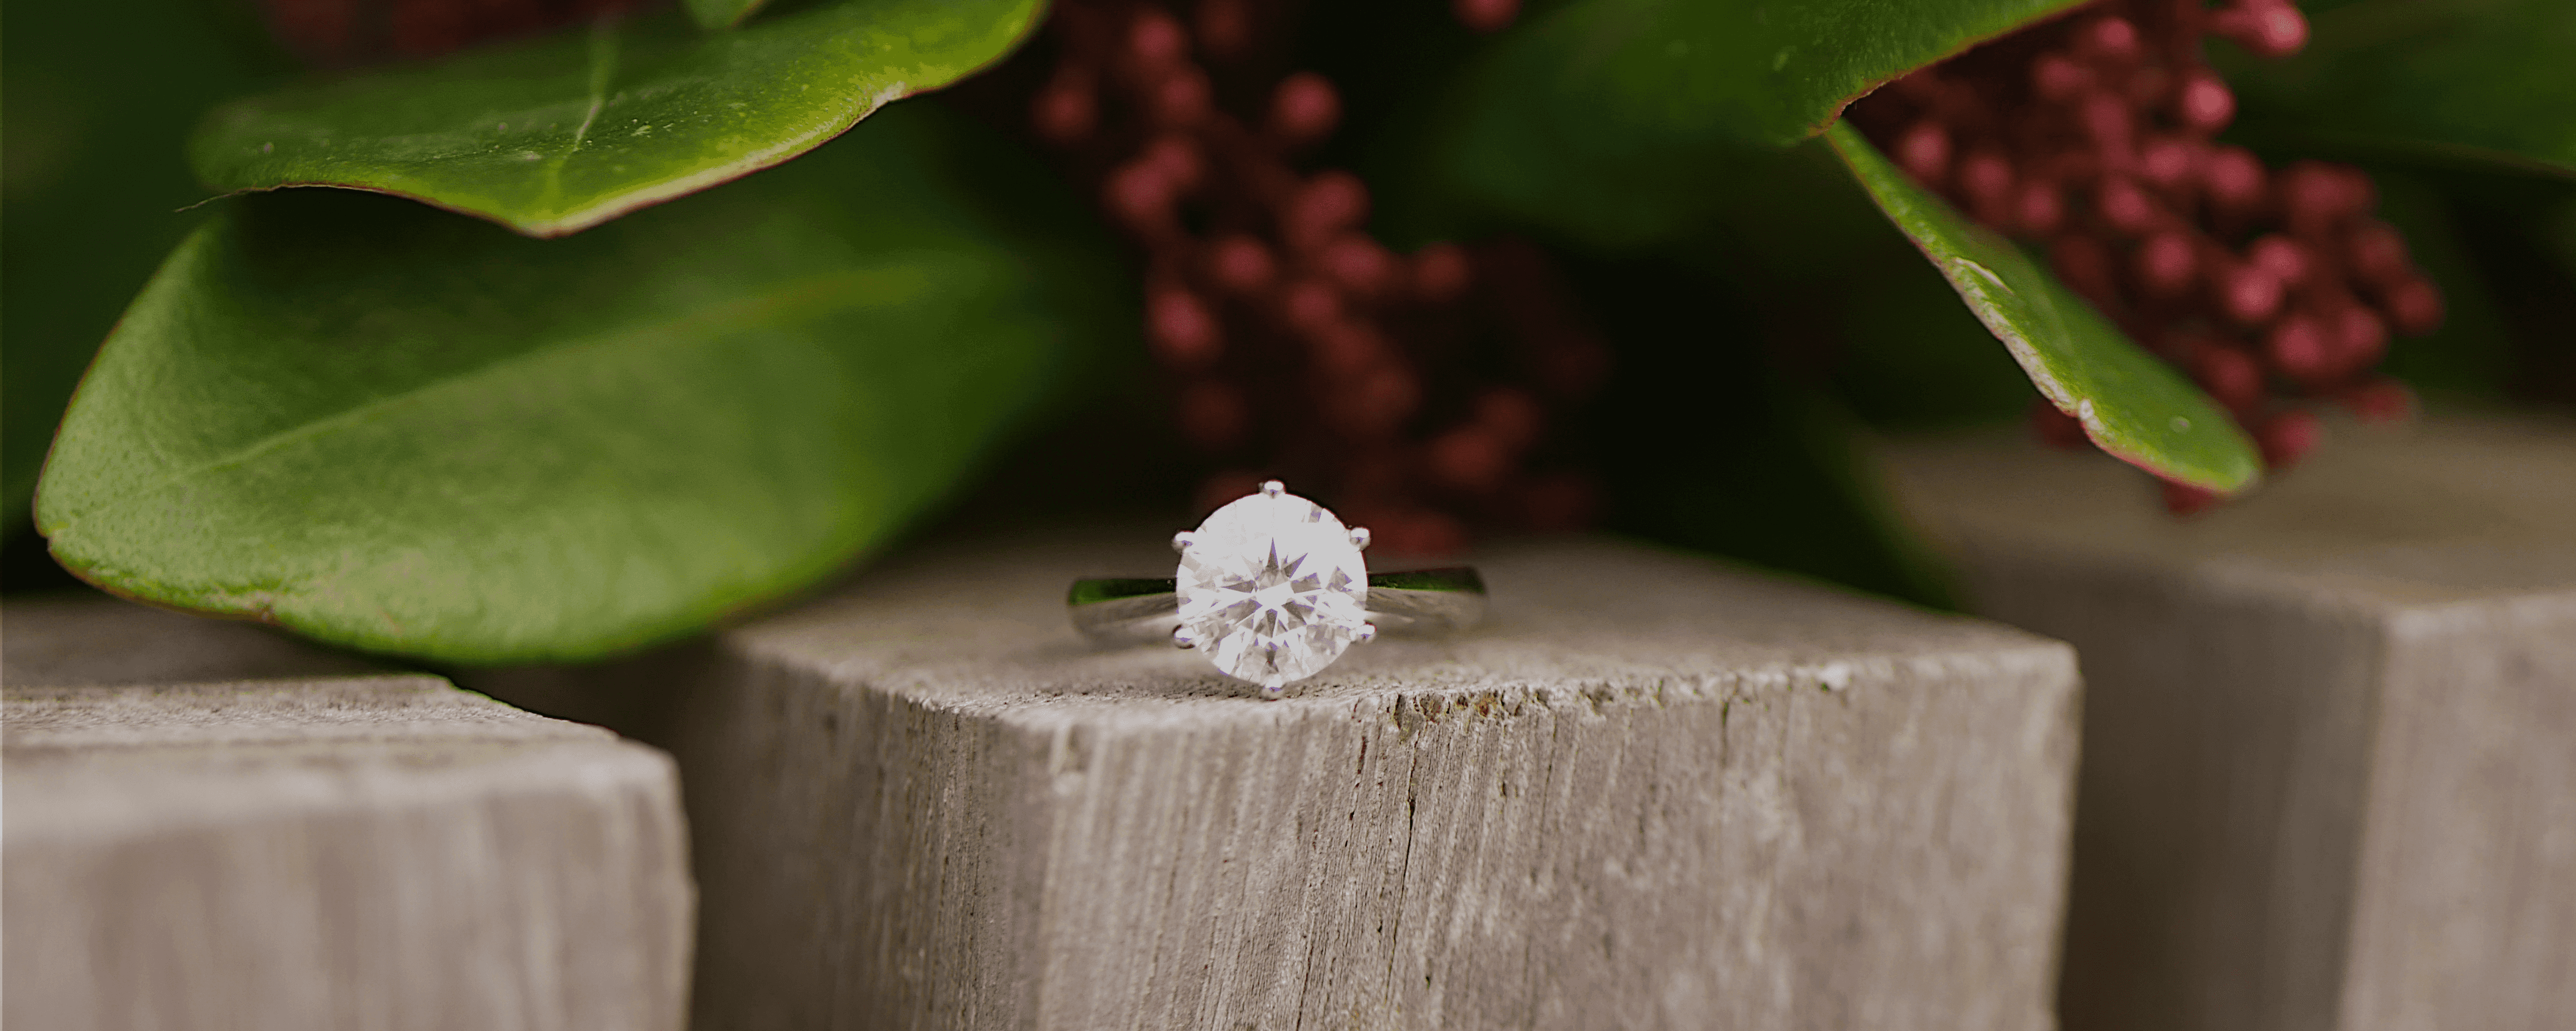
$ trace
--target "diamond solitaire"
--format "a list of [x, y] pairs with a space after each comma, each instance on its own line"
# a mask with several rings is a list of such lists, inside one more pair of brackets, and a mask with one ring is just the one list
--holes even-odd
[[1348, 529], [1334, 514], [1308, 499], [1285, 493], [1282, 483], [1271, 481], [1258, 492], [1219, 508], [1195, 531], [1174, 536], [1181, 559], [1175, 583], [1181, 624], [1172, 637], [1177, 646], [1201, 648], [1220, 671], [1277, 692], [1285, 683], [1310, 676], [1336, 661], [1352, 643], [1371, 639], [1377, 630], [1368, 621], [1369, 584], [1361, 551], [1370, 537], [1365, 529]]
[[1096, 645], [1113, 646], [1158, 642], [1202, 650], [1225, 675], [1263, 686], [1265, 698], [1277, 699], [1286, 683], [1311, 676], [1336, 661], [1351, 644], [1372, 640], [1381, 632], [1435, 636], [1473, 626], [1485, 614], [1486, 590], [1477, 570], [1462, 566], [1367, 574], [1360, 552], [1369, 544], [1369, 530], [1345, 527], [1332, 512], [1273, 483], [1216, 511], [1196, 530], [1175, 535], [1172, 542], [1182, 557], [1176, 578], [1093, 577], [1076, 580], [1066, 596], [1073, 627]]

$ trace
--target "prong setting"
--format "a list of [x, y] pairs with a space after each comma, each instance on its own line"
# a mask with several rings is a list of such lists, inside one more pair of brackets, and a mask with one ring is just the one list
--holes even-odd
[[1349, 531], [1349, 540], [1354, 547], [1364, 550], [1368, 548], [1372, 540], [1372, 533], [1367, 527], [1352, 527]]
[[1269, 497], [1276, 497], [1282, 494], [1285, 489], [1283, 481], [1271, 480], [1263, 483], [1260, 489], [1262, 494]]
[[1195, 543], [1195, 534], [1188, 531], [1183, 531], [1174, 534], [1171, 540], [1172, 549], [1177, 553], [1185, 553], [1190, 546]]
[[1367, 643], [1374, 640], [1377, 635], [1378, 630], [1374, 623], [1364, 623], [1354, 635], [1352, 639], [1354, 643]]
[[1171, 640], [1175, 648], [1185, 650], [1194, 649], [1197, 642], [1195, 637], [1187, 626], [1179, 626], [1174, 629]]

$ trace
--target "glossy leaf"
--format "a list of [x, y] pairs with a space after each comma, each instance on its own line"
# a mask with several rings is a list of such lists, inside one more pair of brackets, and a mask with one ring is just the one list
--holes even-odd
[[1970, 221], [1938, 198], [1915, 186], [1848, 123], [1837, 123], [1826, 137], [1881, 209], [1941, 272], [1967, 305], [2004, 344], [2034, 384], [2057, 407], [2080, 420], [2090, 438], [2105, 451], [2166, 478], [2224, 493], [2241, 491], [2259, 480], [2262, 467], [2253, 445], [2233, 421], [2172, 368], [2139, 348], [2009, 241]]
[[1090, 330], [1126, 322], [1099, 304], [1124, 293], [1077, 227], [1081, 208], [1012, 147], [963, 142], [939, 108], [913, 104], [778, 172], [560, 241], [537, 241], [399, 200], [329, 190], [248, 198], [181, 245], [127, 313], [73, 401], [39, 490], [37, 524], [64, 565], [106, 588], [166, 606], [264, 619], [340, 644], [459, 662], [581, 660], [681, 634], [740, 606], [808, 584], [881, 541], [957, 482], [988, 444], [1078, 363]]
[[718, 29], [735, 26], [764, 4], [764, 0], [686, 0], [685, 6], [691, 17], [701, 28]]
[[1707, 174], [1745, 148], [1783, 147], [1816, 134], [1850, 102], [1891, 78], [2073, 5], [2072, 0], [1817, 0], [1791, 4], [1759, 0], [1577, 0], [1542, 15], [1498, 43], [1457, 85], [1447, 107], [1427, 124], [1436, 195], [1457, 194], [1469, 203], [1590, 241], [1623, 246], [1666, 237], [1702, 215], [1712, 187]]
[[893, 99], [943, 86], [1001, 57], [1033, 26], [1041, 0], [831, 0], [729, 32], [701, 33], [679, 12], [595, 25], [523, 45], [471, 52], [431, 65], [381, 70], [236, 101], [210, 113], [189, 143], [190, 162], [207, 186], [224, 192], [319, 184], [392, 193], [489, 219], [538, 237], [565, 234], [777, 164], [823, 143]]
[[2265, 135], [2297, 136], [2307, 142], [2468, 159], [2576, 176], [2576, 28], [2576, 4], [2561, 0], [2362, 0], [2311, 12], [2311, 38], [2304, 51], [2284, 61], [2228, 60], [2226, 71], [2242, 97], [2247, 118]]

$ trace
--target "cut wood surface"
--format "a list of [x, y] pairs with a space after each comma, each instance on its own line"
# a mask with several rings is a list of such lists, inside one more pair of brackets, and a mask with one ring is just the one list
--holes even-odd
[[2055, 969], [2079, 692], [2069, 649], [2016, 631], [1763, 577], [1675, 554], [1592, 540], [1529, 546], [1483, 559], [1494, 618], [1461, 639], [1369, 643], [1275, 703], [1225, 681], [1196, 653], [1153, 647], [1093, 652], [1066, 626], [1063, 592], [1075, 576], [1152, 573], [1172, 565], [1158, 533], [1143, 529], [1113, 545], [1088, 536], [1028, 539], [900, 557], [833, 596], [729, 632], [677, 725], [706, 906], [695, 1014], [706, 1028], [1413, 1028], [1904, 1027], [2046, 1028]]
[[0, 609], [0, 684], [62, 685], [218, 682], [281, 677], [353, 675], [383, 671], [368, 660], [319, 648], [271, 628], [247, 622], [198, 618], [130, 602], [92, 591], [10, 598]]
[[2164, 515], [2146, 478], [2101, 457], [2048, 452], [2016, 439], [1908, 443], [1889, 452], [1905, 506], [1946, 545], [1979, 612], [2072, 642], [2081, 652], [2088, 691], [2062, 1010], [2070, 1029], [2551, 1029], [2576, 1027], [2576, 423], [2449, 419], [2398, 432], [2346, 428], [2306, 463], [2244, 502], [2183, 521]]
[[[693, 905], [674, 768], [666, 756], [598, 729], [530, 715], [427, 677], [403, 676], [136, 686], [39, 686], [14, 657], [3, 689], [5, 772], [5, 1023], [51, 1031], [147, 1029], [538, 1029], [671, 1031], [683, 1025]], [[10, 605], [10, 651], [40, 638]]]

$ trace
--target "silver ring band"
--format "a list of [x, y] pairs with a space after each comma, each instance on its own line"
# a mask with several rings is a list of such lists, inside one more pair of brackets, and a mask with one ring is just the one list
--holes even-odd
[[[1463, 630], [1481, 620], [1486, 608], [1486, 589], [1478, 572], [1469, 566], [1369, 574], [1366, 610], [1373, 625], [1386, 634], [1431, 635]], [[1075, 581], [1067, 595], [1068, 612], [1076, 629], [1096, 645], [1170, 643], [1179, 622], [1175, 577], [1159, 578], [1086, 578]]]

